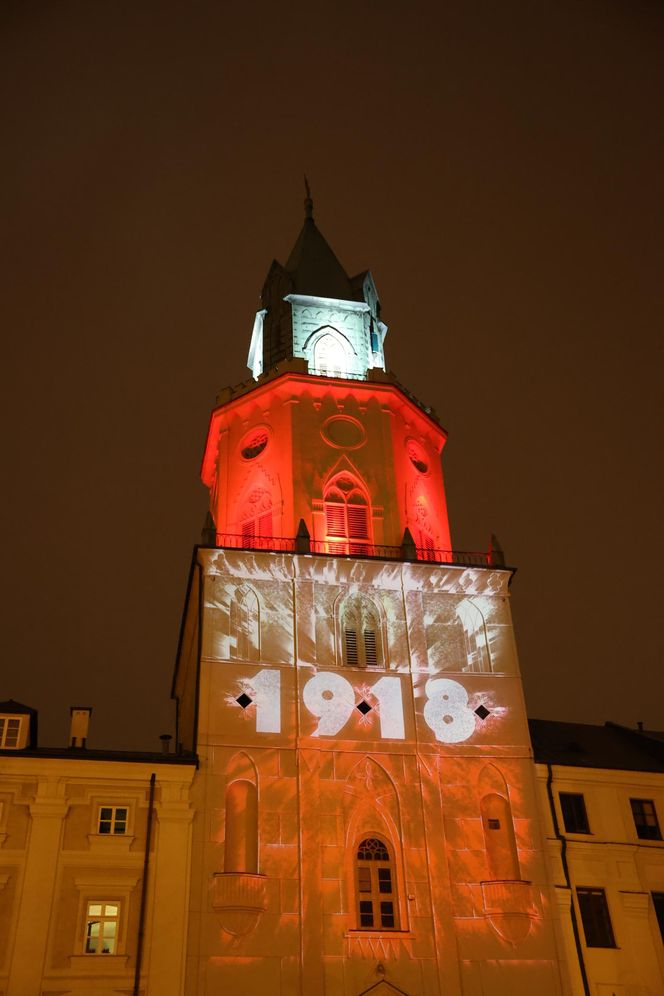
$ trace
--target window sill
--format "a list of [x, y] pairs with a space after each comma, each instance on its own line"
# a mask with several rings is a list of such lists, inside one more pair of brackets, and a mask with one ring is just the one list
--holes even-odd
[[119, 834], [103, 834], [93, 833], [88, 835], [88, 841], [91, 850], [129, 852], [132, 843], [135, 839], [135, 835]]
[[77, 975], [124, 975], [127, 971], [128, 955], [113, 955], [84, 954], [69, 957], [71, 971]]
[[346, 932], [344, 936], [351, 939], [372, 938], [382, 938], [387, 937], [401, 939], [414, 939], [415, 935], [413, 932], [396, 929], [385, 928], [383, 929], [371, 929], [351, 928]]

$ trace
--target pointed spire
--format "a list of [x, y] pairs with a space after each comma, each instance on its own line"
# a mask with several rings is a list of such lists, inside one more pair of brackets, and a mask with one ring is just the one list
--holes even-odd
[[306, 193], [304, 204], [305, 210], [305, 219], [313, 219], [313, 200], [312, 200], [310, 188], [307, 176], [304, 174], [305, 193]]
[[315, 224], [313, 217], [313, 200], [308, 179], [305, 173], [304, 179], [305, 189], [305, 220], [299, 236], [291, 252], [285, 267], [293, 281], [295, 293], [343, 299], [353, 299], [352, 290], [348, 276], [329, 245]]

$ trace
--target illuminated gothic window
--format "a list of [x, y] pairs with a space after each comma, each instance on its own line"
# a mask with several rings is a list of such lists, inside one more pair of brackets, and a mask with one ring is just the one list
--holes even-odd
[[85, 953], [94, 955], [115, 954], [117, 947], [120, 907], [119, 902], [91, 901], [87, 903]]
[[313, 353], [313, 367], [316, 372], [330, 376], [343, 376], [348, 371], [348, 364], [345, 350], [340, 340], [331, 333], [325, 333], [316, 342]]
[[255, 488], [249, 495], [242, 507], [240, 519], [241, 523], [241, 542], [243, 547], [269, 549], [272, 544], [273, 531], [272, 498], [267, 490], [260, 488]]
[[364, 838], [359, 844], [356, 857], [356, 875], [358, 928], [368, 930], [393, 930], [399, 927], [394, 867], [387, 845], [377, 837]]
[[225, 806], [225, 833], [224, 872], [258, 874], [258, 802], [256, 785], [245, 779], [236, 779], [229, 784], [226, 791]]
[[483, 615], [477, 606], [469, 600], [463, 600], [457, 608], [456, 614], [463, 628], [466, 660], [462, 670], [469, 672], [490, 672], [491, 670], [486, 629]]
[[260, 605], [256, 592], [250, 587], [243, 585], [236, 591], [231, 603], [230, 612], [230, 624], [231, 638], [235, 637], [235, 645], [232, 655], [235, 660], [256, 661], [260, 659]]
[[344, 603], [341, 613], [341, 631], [343, 642], [343, 656], [345, 665], [353, 667], [382, 666], [383, 662], [380, 616], [374, 604], [366, 597], [359, 595], [350, 598]]
[[324, 497], [326, 539], [329, 543], [331, 552], [359, 555], [370, 553], [369, 518], [370, 511], [366, 496], [356, 480], [347, 474], [339, 474], [327, 487]]

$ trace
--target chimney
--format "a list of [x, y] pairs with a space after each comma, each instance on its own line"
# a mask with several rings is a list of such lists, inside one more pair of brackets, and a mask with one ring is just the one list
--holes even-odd
[[173, 737], [169, 734], [163, 734], [159, 736], [162, 746], [162, 752], [167, 755], [170, 751], [170, 743]]
[[637, 721], [637, 728], [639, 732], [643, 732], [643, 721]]
[[87, 707], [75, 706], [70, 708], [70, 747], [75, 748], [85, 749], [87, 740], [90, 717], [92, 711], [92, 707]]

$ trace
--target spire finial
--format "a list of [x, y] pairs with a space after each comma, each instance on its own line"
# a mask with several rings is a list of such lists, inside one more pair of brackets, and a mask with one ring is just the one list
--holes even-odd
[[313, 201], [311, 197], [311, 193], [309, 183], [305, 173], [304, 178], [305, 189], [306, 195], [304, 203], [305, 209], [305, 218], [309, 219], [313, 218]]

